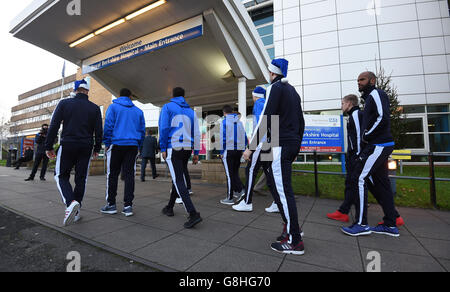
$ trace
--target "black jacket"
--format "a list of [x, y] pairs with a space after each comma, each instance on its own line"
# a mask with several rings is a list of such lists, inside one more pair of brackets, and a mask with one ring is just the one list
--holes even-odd
[[40, 154], [45, 153], [46, 147], [45, 148], [45, 143], [47, 135], [48, 134], [42, 132], [42, 131], [37, 134], [36, 133], [35, 140], [35, 144], [36, 154]]
[[30, 161], [33, 160], [34, 155], [34, 151], [30, 149], [31, 150], [26, 150], [23, 156], [23, 157], [26, 161]]
[[361, 120], [363, 113], [358, 106], [354, 106], [348, 113], [349, 117], [349, 121], [347, 125], [347, 133], [348, 143], [347, 154], [349, 158], [353, 158], [359, 154], [361, 150]]
[[156, 138], [152, 136], [146, 136], [144, 140], [141, 154], [143, 158], [155, 158], [156, 153], [158, 150], [158, 143]]
[[365, 101], [365, 105], [361, 122], [362, 136], [362, 142], [374, 145], [379, 145], [393, 142], [393, 137], [391, 133], [390, 112], [390, 108], [389, 99], [386, 93], [382, 90], [372, 87], [363, 93], [362, 97]]
[[[66, 99], [60, 101], [53, 114], [46, 141], [46, 150], [53, 150], [53, 143], [58, 133], [61, 123], [63, 124], [63, 130], [61, 136], [61, 145], [68, 144], [73, 144], [81, 146], [92, 147], [94, 146], [94, 152], [100, 152], [103, 134], [102, 123], [102, 119], [100, 109], [97, 105], [89, 101], [87, 95], [81, 94], [77, 94], [75, 97]], [[94, 143], [94, 132], [95, 134], [95, 146]]]
[[[279, 134], [279, 146], [286, 146], [294, 144], [301, 144], [305, 127], [305, 123], [301, 103], [301, 99], [294, 87], [286, 82], [282, 82], [282, 79], [279, 75], [272, 83], [267, 90], [267, 100], [261, 117], [250, 142], [252, 151], [255, 147], [256, 143], [259, 143], [263, 137], [267, 134], [267, 140], [271, 143], [277, 143], [274, 139], [277, 131]], [[271, 118], [273, 116], [279, 116], [279, 128], [272, 127]], [[267, 120], [267, 127], [264, 126], [264, 120]], [[270, 146], [278, 146], [273, 144]]]

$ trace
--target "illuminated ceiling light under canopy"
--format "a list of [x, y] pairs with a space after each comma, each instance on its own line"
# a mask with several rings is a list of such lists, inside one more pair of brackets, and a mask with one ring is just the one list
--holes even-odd
[[130, 20], [140, 15], [149, 11], [166, 3], [166, 0], [160, 0], [147, 6], [133, 13], [132, 13], [125, 17], [126, 20]]
[[69, 45], [71, 48], [75, 47], [84, 42], [111, 29], [124, 23], [136, 17], [145, 13], [166, 3], [168, 1], [164, 0], [160, 0], [151, 4], [132, 13], [127, 16], [116, 21], [97, 30], [95, 32], [88, 35], [74, 42]]

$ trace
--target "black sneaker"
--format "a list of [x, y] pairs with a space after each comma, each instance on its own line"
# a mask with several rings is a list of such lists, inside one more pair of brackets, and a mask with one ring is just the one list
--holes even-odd
[[[289, 240], [288, 239], [288, 235], [289, 236], [287, 232], [287, 224], [282, 224], [284, 225], [282, 234], [275, 240], [279, 243], [285, 241]], [[304, 233], [302, 229], [300, 227], [300, 233], [301, 237], [304, 237]]]
[[282, 242], [276, 242], [271, 244], [272, 251], [273, 250], [281, 253], [288, 254], [299, 255], [303, 255], [304, 253], [304, 245], [302, 241], [301, 241], [295, 246], [291, 244], [290, 244], [286, 241]]
[[167, 216], [172, 217], [174, 216], [173, 208], [171, 208], [167, 206], [163, 208], [162, 213]]
[[34, 178], [28, 177], [30, 178], [28, 178], [23, 181], [34, 181]]
[[200, 213], [196, 213], [195, 215], [192, 215], [188, 217], [188, 221], [184, 224], [184, 227], [188, 229], [193, 228], [194, 226], [202, 221], [202, 218], [200, 217]]
[[46, 181], [46, 179], [44, 178], [40, 178], [41, 181]]

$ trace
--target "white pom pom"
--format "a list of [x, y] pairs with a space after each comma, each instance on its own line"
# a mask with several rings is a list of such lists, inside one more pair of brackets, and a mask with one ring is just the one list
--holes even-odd
[[286, 78], [282, 78], [281, 81], [284, 85], [285, 84], [289, 82], [290, 81]]

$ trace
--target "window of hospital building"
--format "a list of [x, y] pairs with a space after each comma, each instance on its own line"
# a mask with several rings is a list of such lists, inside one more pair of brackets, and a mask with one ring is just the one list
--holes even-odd
[[403, 106], [403, 113], [406, 114], [424, 113], [425, 113], [425, 106], [419, 106], [413, 105], [415, 106]]
[[274, 17], [273, 7], [269, 6], [264, 8], [252, 11], [248, 11], [253, 21], [258, 33], [259, 34], [264, 45], [271, 59], [275, 58], [274, 39], [274, 31], [273, 27]]
[[[450, 152], [450, 105], [446, 104], [444, 105], [431, 105], [427, 106], [428, 130], [429, 134], [430, 150], [432, 152]], [[450, 157], [438, 159], [441, 161], [444, 159], [447, 161], [450, 161]]]

